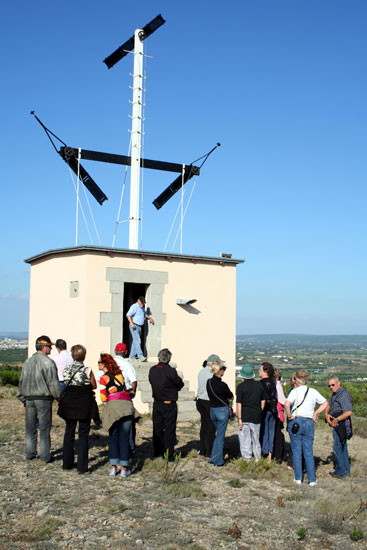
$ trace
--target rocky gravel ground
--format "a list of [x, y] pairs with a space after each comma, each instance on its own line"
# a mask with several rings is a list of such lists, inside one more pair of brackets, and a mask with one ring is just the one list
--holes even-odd
[[[0, 391], [0, 482], [1, 496], [0, 549], [98, 549], [103, 548], [128, 549], [206, 550], [215, 548], [268, 550], [289, 549], [347, 550], [367, 548], [367, 439], [356, 435], [351, 439], [352, 477], [346, 481], [333, 479], [327, 473], [332, 470], [331, 457], [332, 437], [327, 425], [318, 423], [315, 444], [318, 487], [295, 486], [292, 471], [287, 468], [287, 463], [269, 465], [265, 460], [246, 469], [238, 457], [239, 451], [235, 423], [229, 423], [225, 448], [230, 460], [224, 468], [215, 468], [197, 454], [199, 425], [179, 425], [177, 450], [182, 453], [175, 463], [166, 463], [160, 459], [152, 460], [151, 419], [145, 417], [137, 432], [137, 454], [134, 460], [133, 473], [130, 478], [109, 477], [107, 435], [103, 429], [90, 431], [90, 471], [84, 475], [62, 470], [62, 443], [64, 422], [54, 413], [52, 435], [53, 463], [45, 464], [38, 460], [25, 462], [24, 413], [14, 391], [3, 387]], [[364, 531], [364, 537], [354, 543], [349, 536], [353, 532]]]

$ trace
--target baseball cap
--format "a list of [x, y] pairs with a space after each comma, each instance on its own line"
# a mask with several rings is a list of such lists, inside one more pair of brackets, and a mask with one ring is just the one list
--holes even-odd
[[119, 353], [120, 352], [126, 352], [127, 350], [127, 346], [123, 343], [117, 343], [115, 347], [115, 352]]
[[42, 335], [36, 339], [36, 345], [39, 344], [44, 344], [42, 345], [50, 346], [55, 345], [48, 336], [44, 335]]
[[218, 355], [214, 354], [211, 354], [207, 359], [207, 363], [215, 362], [220, 364], [224, 364], [225, 362], [225, 361], [221, 359]]

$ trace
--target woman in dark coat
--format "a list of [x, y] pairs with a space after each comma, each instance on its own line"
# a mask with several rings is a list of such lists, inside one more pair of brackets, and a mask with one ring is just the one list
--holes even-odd
[[63, 469], [68, 470], [73, 468], [74, 464], [74, 446], [76, 426], [79, 421], [78, 437], [79, 435], [78, 450], [77, 469], [78, 473], [85, 473], [88, 468], [88, 438], [95, 399], [93, 391], [96, 387], [96, 383], [94, 375], [91, 369], [83, 364], [86, 354], [86, 348], [81, 345], [74, 345], [71, 349], [71, 354], [74, 360], [72, 364], [64, 368], [63, 375], [65, 383], [67, 386], [63, 403], [63, 408], [65, 415], [66, 426], [63, 445]]
[[260, 441], [262, 449], [262, 454], [266, 456], [271, 460], [272, 458], [276, 418], [278, 418], [277, 401], [277, 395], [276, 382], [274, 376], [274, 367], [268, 362], [263, 362], [259, 370], [260, 381], [263, 386], [266, 397], [265, 407], [263, 411], [260, 432]]

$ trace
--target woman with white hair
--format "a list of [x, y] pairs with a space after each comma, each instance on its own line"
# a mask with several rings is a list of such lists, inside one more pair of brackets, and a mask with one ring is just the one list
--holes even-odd
[[[288, 431], [290, 436], [294, 470], [294, 481], [298, 484], [302, 484], [302, 453], [305, 461], [308, 482], [311, 487], [317, 485], [313, 452], [314, 430], [314, 425], [317, 421], [317, 417], [321, 412], [327, 408], [328, 402], [316, 389], [306, 387], [309, 376], [306, 370], [298, 369], [292, 378], [294, 387], [289, 394], [285, 403], [285, 408], [288, 418]], [[314, 412], [316, 402], [320, 405], [316, 412]]]
[[211, 370], [213, 377], [207, 380], [207, 391], [210, 402], [210, 416], [216, 431], [216, 435], [213, 444], [209, 462], [217, 466], [223, 466], [224, 462], [223, 453], [224, 439], [229, 417], [229, 401], [233, 399], [233, 395], [226, 383], [221, 380], [226, 369], [225, 362], [215, 355], [210, 355], [207, 363], [211, 363]]

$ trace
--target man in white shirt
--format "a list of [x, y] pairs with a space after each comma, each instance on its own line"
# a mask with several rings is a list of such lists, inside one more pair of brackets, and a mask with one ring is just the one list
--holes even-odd
[[64, 368], [69, 365], [73, 363], [73, 359], [71, 355], [67, 350], [67, 345], [65, 340], [61, 339], [57, 339], [55, 345], [58, 352], [57, 356], [52, 356], [52, 358], [56, 364], [57, 368], [58, 376], [60, 387], [61, 392], [63, 392], [66, 386], [64, 382], [63, 373]]
[[[125, 359], [127, 352], [127, 346], [123, 343], [118, 343], [115, 347], [115, 360], [120, 369], [123, 376], [126, 388], [129, 392], [132, 398], [134, 398], [136, 394], [137, 386], [137, 379], [135, 370], [131, 363]], [[130, 434], [130, 445], [131, 453], [135, 455], [135, 439], [136, 433], [135, 420], [132, 423], [132, 428]]]

